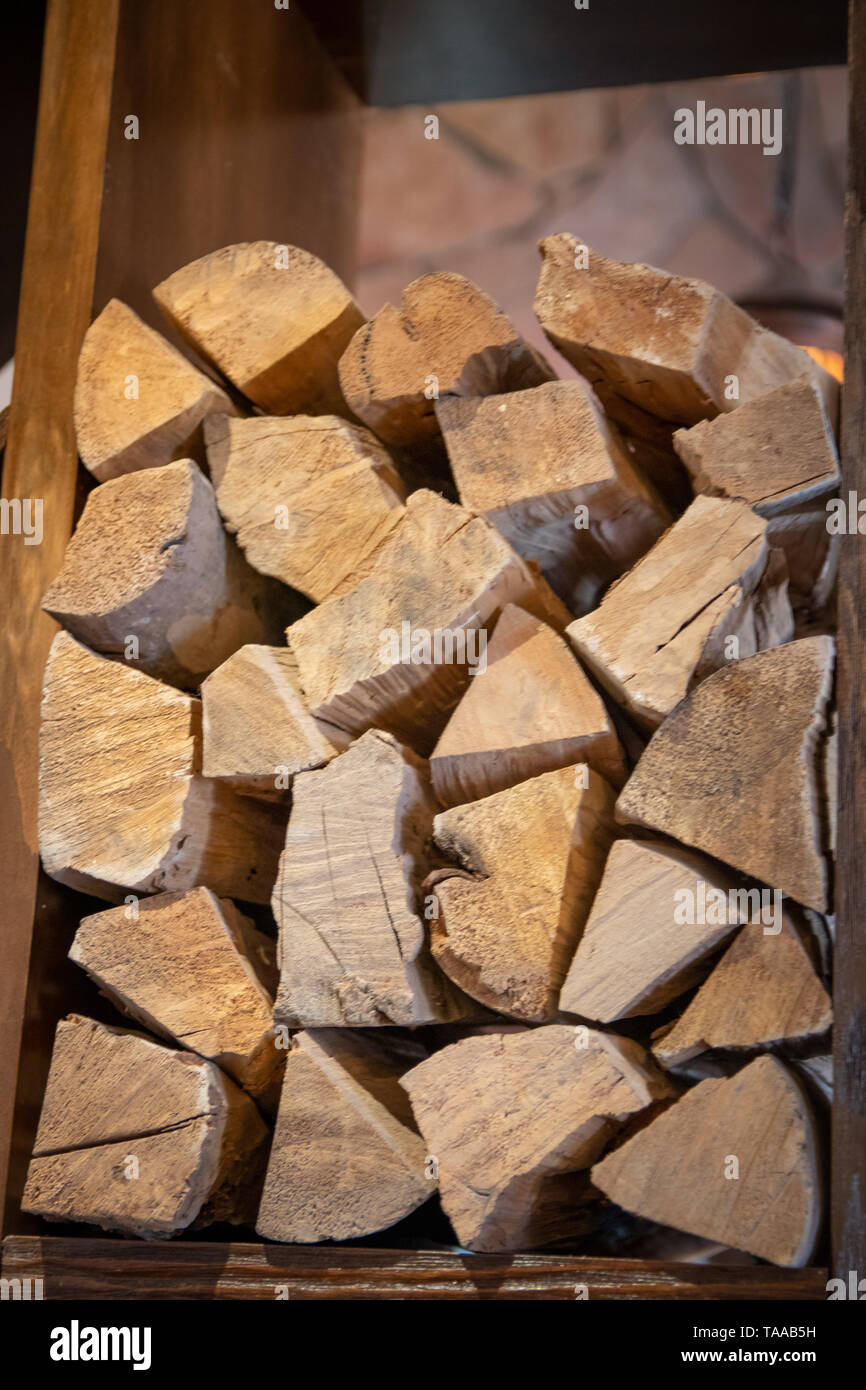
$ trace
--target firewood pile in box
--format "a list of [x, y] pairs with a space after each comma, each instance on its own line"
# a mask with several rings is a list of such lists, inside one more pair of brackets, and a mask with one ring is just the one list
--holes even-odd
[[40, 850], [48, 874], [99, 901], [78, 926], [69, 956], [111, 1003], [60, 1022], [22, 1205], [43, 1217], [154, 1239], [228, 1220], [279, 1242], [339, 1241], [387, 1230], [438, 1194], [458, 1244], [473, 1251], [512, 1251], [566, 1241], [585, 1252], [646, 1235], [792, 1266], [812, 1259], [822, 1227], [824, 1106], [831, 1095], [829, 969], [835, 795], [832, 620], [835, 545], [826, 505], [838, 489], [836, 384], [807, 354], [759, 326], [708, 284], [608, 260], [563, 233], [544, 240], [536, 312], [550, 342], [579, 373], [562, 380], [480, 289], [454, 273], [425, 274], [367, 322], [338, 278], [309, 252], [264, 242], [228, 247], [175, 272], [153, 292], [186, 356], [117, 300], [104, 307], [84, 339], [74, 406], [80, 457], [96, 481], [43, 606], [60, 624], [45, 671], [40, 774]]

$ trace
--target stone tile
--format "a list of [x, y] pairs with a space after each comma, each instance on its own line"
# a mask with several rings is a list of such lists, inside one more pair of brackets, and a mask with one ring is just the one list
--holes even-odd
[[664, 268], [680, 275], [705, 280], [735, 299], [747, 296], [758, 288], [772, 270], [772, 257], [763, 257], [750, 246], [713, 218], [705, 216], [691, 225], [681, 241], [670, 244], [665, 253]]
[[617, 129], [620, 113], [616, 95], [597, 91], [575, 91], [472, 102], [449, 103], [441, 108], [442, 120], [489, 158], [506, 167], [520, 168], [538, 178], [566, 170], [579, 170], [603, 157], [610, 139]]

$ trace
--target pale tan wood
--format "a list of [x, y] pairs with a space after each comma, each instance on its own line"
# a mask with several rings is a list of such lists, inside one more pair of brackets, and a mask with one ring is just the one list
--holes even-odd
[[783, 1042], [805, 1042], [825, 1032], [832, 1024], [832, 1010], [829, 995], [819, 980], [792, 924], [786, 917], [778, 934], [766, 934], [764, 926], [757, 922], [744, 926], [682, 1015], [654, 1047], [655, 1056], [665, 1067], [677, 1067], [708, 1049], [743, 1049], [764, 1047]]
[[203, 457], [202, 423], [210, 414], [231, 415], [236, 410], [226, 393], [124, 304], [112, 298], [86, 332], [79, 357], [74, 400], [74, 416], [77, 444], [82, 463], [102, 482], [136, 470], [157, 467], [186, 456]]
[[[591, 1170], [593, 1182], [614, 1201], [635, 1214], [744, 1250], [781, 1266], [800, 1267], [810, 1262], [821, 1222], [822, 1197], [815, 1126], [808, 1104], [792, 1073], [775, 1057], [759, 1057], [731, 1078], [705, 1080]], [[738, 1161], [738, 1177], [725, 1176], [733, 1171], [732, 1159]]]
[[619, 741], [603, 703], [563, 639], [545, 623], [514, 604], [504, 606], [487, 647], [487, 668], [473, 677], [431, 754], [430, 767], [434, 790], [445, 807], [483, 798], [541, 773], [577, 763], [587, 763], [617, 788], [625, 781], [625, 763]]
[[227, 246], [178, 269], [153, 290], [155, 300], [175, 329], [200, 355], [219, 369], [245, 396], [271, 415], [346, 413], [337, 376], [337, 361], [364, 318], [345, 285], [319, 258], [300, 248], [265, 240]]
[[571, 1232], [582, 1214], [574, 1207], [583, 1194], [583, 1179], [567, 1181], [594, 1162], [626, 1120], [676, 1093], [641, 1047], [633, 1041], [589, 1030], [554, 1024], [531, 1030], [470, 1038], [448, 1046], [407, 1072], [402, 1080], [430, 1154], [437, 1160], [441, 1201], [462, 1245], [477, 1251], [519, 1250]]
[[205, 428], [208, 458], [219, 507], [228, 528], [255, 569], [275, 577], [318, 603], [355, 585], [380, 545], [402, 518], [406, 489], [384, 447], [370, 432], [332, 415], [299, 415], [288, 418], [212, 419]]
[[736, 881], [709, 860], [669, 845], [621, 839], [613, 844], [581, 939], [562, 988], [560, 1009], [602, 1023], [656, 1012], [706, 976], [709, 956], [749, 917], [729, 895]]
[[235, 794], [232, 790], [201, 776], [200, 702], [139, 672], [91, 652], [62, 630], [54, 639], [46, 668], [40, 739], [39, 840], [44, 870], [61, 882], [103, 898], [119, 902], [127, 889], [139, 893], [183, 890], [202, 883], [221, 896], [267, 903], [276, 871], [285, 820], [279, 809]]
[[397, 1024], [408, 1026], [463, 1016], [471, 1007], [441, 973], [430, 956], [424, 923], [416, 907], [435, 807], [427, 765], [388, 734], [372, 729], [324, 769], [298, 774], [294, 784], [292, 810], [271, 903], [279, 928], [280, 983], [275, 1009], [276, 1020], [291, 1026], [313, 1027]]
[[[298, 661], [301, 683], [312, 714], [353, 735], [372, 727], [383, 728], [424, 754], [432, 748], [469, 678], [467, 667], [480, 652], [478, 632], [488, 633], [505, 603], [515, 602], [561, 631], [570, 615], [535, 570], [518, 556], [490, 524], [426, 489], [409, 496], [402, 521], [379, 551], [369, 574], [352, 590], [322, 604], [294, 623], [286, 634]], [[468, 663], [459, 658], [467, 653], [466, 640], [473, 644]], [[438, 650], [432, 639], [443, 634]]]
[[[593, 384], [612, 418], [633, 419], [632, 404], [662, 419], [688, 426], [734, 408], [804, 375], [818, 383], [834, 424], [838, 414], [838, 383], [805, 352], [757, 323], [723, 294], [701, 280], [683, 278], [641, 263], [620, 263], [594, 252], [571, 233], [559, 233], [541, 240], [542, 265], [535, 301], [535, 313], [552, 344]], [[731, 395], [731, 377], [737, 377], [737, 395]]]
[[839, 779], [838, 730], [838, 711], [834, 709], [829, 718], [829, 732], [823, 748], [823, 795], [828, 851], [835, 860], [837, 848]]
[[533, 387], [550, 380], [556, 375], [538, 351], [525, 343], [509, 319], [481, 289], [457, 273], [439, 271], [416, 278], [403, 292], [400, 309], [386, 303], [354, 336], [340, 362], [340, 380], [345, 398], [354, 413], [388, 445], [398, 448], [422, 446], [439, 433], [434, 402], [448, 395], [481, 396]]
[[166, 893], [83, 917], [68, 954], [118, 1007], [150, 1031], [215, 1062], [245, 1090], [267, 1100], [284, 1056], [275, 1046], [272, 1025], [273, 997], [263, 982], [263, 976], [276, 982], [273, 943], [227, 900], [220, 900], [203, 886], [184, 893]]
[[397, 1048], [392, 1044], [352, 1030], [324, 1030], [296, 1033], [286, 1063], [281, 1101], [256, 1228], [260, 1235], [269, 1239], [300, 1243], [365, 1236], [393, 1225], [425, 1202], [436, 1190], [435, 1179], [428, 1178], [425, 1146], [416, 1129], [398, 1079], [424, 1049]]
[[760, 515], [768, 519], [768, 540], [785, 551], [792, 587], [799, 605], [826, 601], [826, 581], [814, 595], [835, 540], [828, 533], [825, 500], [839, 488], [839, 462], [835, 439], [821, 392], [813, 379], [802, 377], [743, 405], [734, 411], [674, 433], [674, 446], [689, 471], [696, 492], [745, 500]]
[[705, 852], [820, 912], [828, 910], [827, 844], [820, 811], [823, 794], [817, 764], [832, 684], [834, 644], [830, 637], [816, 635], [761, 653], [717, 672], [695, 689], [654, 735], [617, 803], [617, 818], [658, 830]]
[[201, 685], [203, 744], [202, 770], [205, 777], [216, 778], [239, 792], [278, 800], [290, 787], [295, 774], [325, 765], [348, 741], [347, 736], [311, 716], [301, 689], [296, 658], [290, 648], [259, 645], [244, 645], [210, 675]]
[[533, 389], [480, 398], [442, 397], [435, 409], [463, 506], [488, 518], [523, 558], [536, 560], [546, 580], [576, 616], [591, 610], [606, 586], [645, 553], [672, 521], [666, 506], [633, 464], [616, 428], [606, 421], [588, 384], [573, 380], [551, 382]]
[[81, 641], [101, 652], [124, 656], [137, 670], [190, 689], [245, 642], [280, 641], [282, 627], [301, 611], [301, 602], [273, 580], [266, 579], [251, 569], [223, 529], [212, 486], [191, 459], [117, 478], [90, 492], [82, 517], [67, 547], [62, 569], [43, 597], [43, 607]]
[[171, 1050], [140, 1035], [72, 1014], [58, 1025], [42, 1111], [22, 1202], [23, 1209], [51, 1220], [85, 1222], [128, 1235], [162, 1240], [184, 1229], [220, 1221], [246, 1223], [251, 1219], [264, 1165], [268, 1132], [253, 1102], [214, 1065], [189, 1052]]
[[834, 1097], [834, 1060], [832, 1054], [828, 1053], [804, 1059], [794, 1063], [797, 1072], [805, 1078], [808, 1085], [812, 1087], [812, 1094], [816, 1093], [825, 1102], [832, 1105]]
[[746, 657], [761, 649], [789, 640], [793, 633], [793, 618], [786, 590], [787, 573], [781, 557], [772, 555], [766, 543], [766, 523], [743, 502], [700, 496], [636, 566], [612, 586], [596, 610], [570, 624], [566, 634], [581, 659], [641, 726], [654, 729], [686, 694], [693, 683], [730, 659], [725, 640], [734, 635], [736, 658]]
[[433, 876], [437, 909], [430, 925], [433, 955], [451, 979], [478, 1002], [521, 1020], [543, 1022], [555, 1016], [559, 992], [598, 885], [613, 833], [614, 791], [591, 769], [562, 768], [534, 778], [483, 799], [442, 812], [434, 820], [434, 840], [441, 852], [461, 867], [436, 871]]

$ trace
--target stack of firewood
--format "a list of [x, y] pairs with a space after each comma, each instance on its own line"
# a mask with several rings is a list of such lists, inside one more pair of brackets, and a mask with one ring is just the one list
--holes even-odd
[[305, 1243], [369, 1235], [397, 1223], [437, 1193], [460, 1244], [475, 1251], [520, 1249], [570, 1239], [586, 1250], [610, 1213], [789, 1266], [810, 1259], [822, 1224], [821, 1097], [827, 1093], [834, 785], [832, 593], [836, 552], [826, 507], [838, 488], [836, 383], [805, 353], [757, 324], [706, 284], [604, 259], [564, 233], [544, 241], [536, 310], [549, 341], [578, 373], [558, 377], [484, 293], [456, 273], [426, 274], [366, 322], [341, 281], [310, 253], [265, 242], [226, 248], [174, 273], [154, 293], [181, 351], [115, 300], [91, 324], [81, 354], [74, 412], [81, 460], [96, 481], [43, 607], [61, 623], [45, 671], [40, 777], [40, 848], [49, 875], [110, 905], [81, 919], [69, 955], [120, 1012], [114, 1025], [73, 1014], [60, 1023], [23, 1203], [30, 1213], [158, 1238], [219, 1219], [251, 1224], [263, 1238]]

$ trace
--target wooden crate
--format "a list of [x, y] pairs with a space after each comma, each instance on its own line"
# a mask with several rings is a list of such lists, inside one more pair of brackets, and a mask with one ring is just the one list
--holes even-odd
[[[7, 536], [0, 544], [0, 591], [8, 601], [0, 646], [2, 745], [0, 753], [0, 1184], [5, 1192], [4, 1276], [43, 1279], [46, 1298], [272, 1299], [283, 1284], [292, 1298], [477, 1299], [574, 1298], [577, 1283], [599, 1299], [822, 1299], [829, 1271], [702, 1267], [624, 1260], [526, 1255], [499, 1257], [347, 1247], [295, 1247], [203, 1240], [154, 1245], [81, 1235], [45, 1236], [42, 1224], [20, 1213], [20, 1195], [39, 1112], [56, 1021], [86, 998], [84, 978], [65, 959], [77, 915], [75, 897], [39, 871], [36, 831], [36, 771], [41, 675], [55, 625], [40, 611], [40, 597], [59, 567], [80, 499], [71, 403], [79, 347], [90, 318], [115, 294], [156, 324], [149, 288], [179, 265], [231, 241], [271, 238], [307, 246], [351, 281], [360, 147], [360, 102], [299, 11], [224, 0], [50, 0], [2, 496], [43, 498], [44, 540], [36, 547]], [[866, 1275], [866, 1222], [863, 1210], [866, 1146], [866, 928], [860, 914], [866, 885], [862, 848], [866, 835], [866, 699], [862, 685], [866, 565], [858, 536], [843, 544], [839, 605], [840, 800], [835, 1005], [836, 1098], [832, 1140], [832, 1263], [835, 1273]], [[866, 493], [864, 335], [853, 330], [866, 319], [866, 72], [866, 0], [853, 0], [850, 26], [851, 112], [846, 379], [843, 407], [843, 487]], [[140, 139], [124, 139], [124, 117], [139, 116]]]

